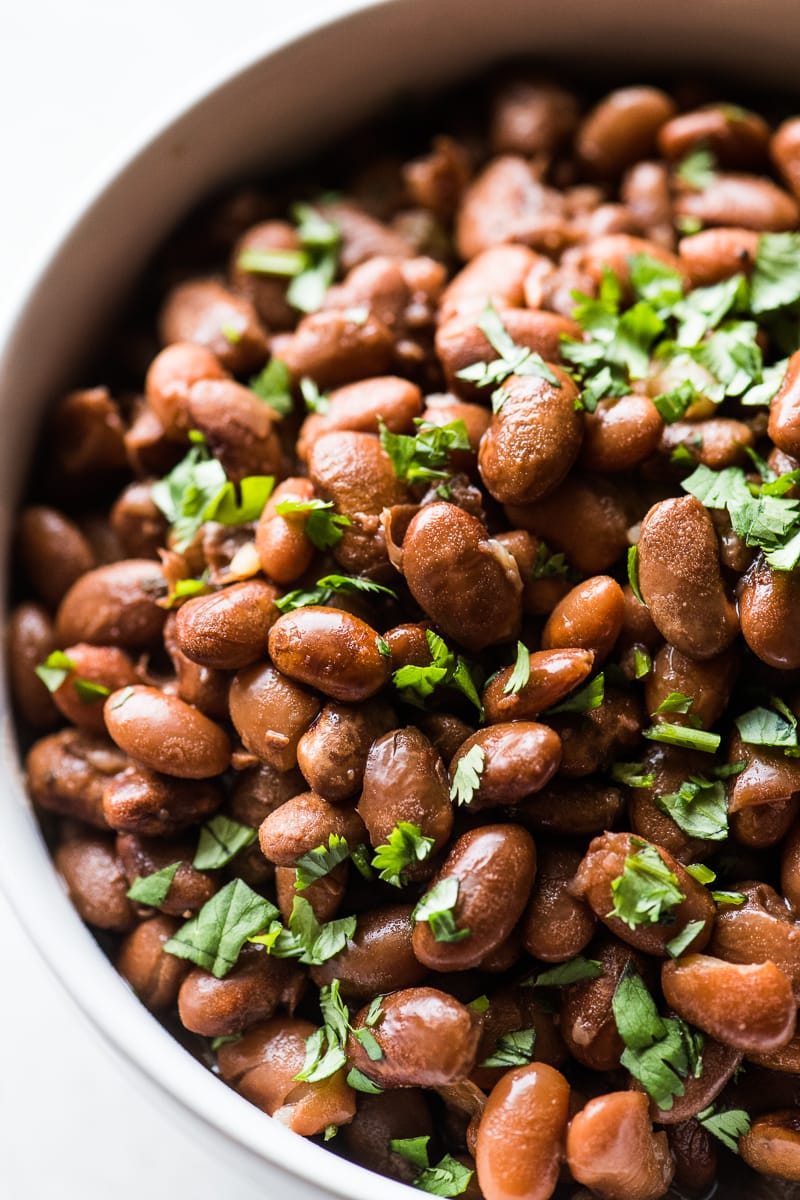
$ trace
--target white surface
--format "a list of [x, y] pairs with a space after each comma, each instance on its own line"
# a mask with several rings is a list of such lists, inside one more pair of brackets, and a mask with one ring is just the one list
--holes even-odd
[[[0, 197], [0, 330], [11, 317], [34, 267], [86, 192], [87, 178], [96, 180], [138, 129], [151, 129], [162, 113], [171, 112], [245, 52], [268, 41], [272, 32], [301, 25], [313, 12], [336, 12], [337, 0], [292, 0], [291, 6], [261, 0], [138, 0], [129, 6], [100, 0], [28, 0], [23, 5], [0, 0], [0, 158], [4, 166]], [[232, 1181], [230, 1172], [198, 1141], [166, 1121], [91, 1030], [30, 947], [0, 893], [0, 944], [3, 948], [0, 1019], [4, 1048], [0, 1085], [0, 1195], [9, 1200], [107, 1200], [173, 1200], [177, 1186], [195, 1200], [279, 1200], [255, 1185]]]

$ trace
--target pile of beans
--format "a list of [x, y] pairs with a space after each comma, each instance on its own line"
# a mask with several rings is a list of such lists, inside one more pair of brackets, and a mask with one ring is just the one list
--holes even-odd
[[10, 681], [27, 749], [27, 783], [70, 897], [139, 998], [240, 1094], [287, 1126], [376, 1171], [441, 1196], [638, 1200], [705, 1195], [726, 1175], [742, 1181], [724, 1194], [762, 1195], [763, 1176], [800, 1184], [800, 749], [800, 573], [793, 548], [800, 483], [800, 118], [765, 118], [696, 87], [632, 86], [591, 98], [526, 73], [503, 74], [438, 113], [436, 135], [395, 153], [382, 136], [356, 138], [322, 193], [301, 181], [240, 189], [194, 217], [158, 258], [148, 286], [152, 306], [111, 349], [106, 385], [71, 392], [51, 410], [16, 542], [20, 595], [8, 628]]

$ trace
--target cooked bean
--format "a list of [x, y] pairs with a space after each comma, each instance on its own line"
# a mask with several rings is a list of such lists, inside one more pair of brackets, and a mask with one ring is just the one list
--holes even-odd
[[[347, 889], [348, 879], [348, 862], [338, 863], [327, 875], [313, 881], [302, 889], [302, 898], [309, 903], [318, 921], [325, 922], [334, 918], [339, 910]], [[274, 872], [274, 878], [276, 898], [283, 920], [288, 924], [294, 909], [294, 903], [298, 893], [298, 870], [292, 867], [275, 866], [264, 858], [259, 845], [255, 844], [251, 849], [257, 849], [260, 862]]]
[[734, 763], [745, 762], [745, 768], [730, 779], [728, 800], [730, 813], [735, 814], [756, 807], [766, 807], [775, 802], [790, 799], [800, 788], [800, 762], [783, 754], [781, 750], [765, 746], [753, 746], [743, 742], [737, 733], [731, 740], [729, 751], [729, 762]]
[[800, 826], [795, 826], [788, 835], [784, 843], [781, 860], [781, 892], [796, 909], [800, 901]]
[[114, 742], [139, 762], [161, 773], [187, 779], [202, 779], [222, 773], [230, 763], [230, 744], [227, 736], [220, 726], [186, 703], [155, 688], [138, 685], [112, 693], [104, 707], [107, 729]]
[[10, 613], [6, 637], [7, 657], [11, 692], [14, 704], [22, 719], [38, 731], [45, 731], [60, 723], [59, 712], [46, 686], [36, 674], [36, 668], [44, 662], [55, 647], [55, 635], [50, 617], [40, 605], [28, 602], [19, 605]]
[[529, 828], [558, 835], [585, 836], [597, 833], [614, 825], [623, 810], [624, 802], [620, 789], [605, 784], [583, 779], [578, 782], [557, 778], [540, 791], [526, 798], [524, 803], [517, 805], [514, 810], [515, 819]]
[[797, 816], [800, 801], [795, 796], [748, 807], [731, 814], [730, 823], [732, 833], [736, 841], [743, 845], [761, 849], [775, 845], [785, 836]]
[[621, 632], [624, 614], [624, 600], [621, 587], [610, 577], [600, 575], [579, 584], [562, 599], [550, 615], [542, 633], [542, 646], [544, 650], [564, 648], [580, 648], [592, 651], [595, 657], [595, 665], [599, 665], [609, 655]]
[[160, 838], [150, 839], [128, 831], [117, 834], [116, 850], [130, 885], [140, 878], [145, 878], [176, 863], [180, 864], [162, 902], [153, 906], [168, 915], [188, 917], [202, 908], [218, 890], [218, 879], [211, 874], [196, 869], [192, 864], [195, 847], [191, 840], [169, 841]]
[[512, 985], [507, 985], [492, 991], [489, 1006], [483, 1014], [483, 1024], [477, 1058], [479, 1064], [472, 1073], [471, 1080], [487, 1093], [499, 1081], [507, 1068], [499, 1066], [489, 1067], [482, 1064], [496, 1052], [504, 1035], [526, 1029], [534, 1030], [533, 1059], [558, 1068], [566, 1056], [566, 1048], [558, 1032], [557, 1017], [538, 996], [535, 989]]
[[527, 721], [554, 705], [582, 684], [591, 671], [594, 660], [593, 651], [584, 649], [554, 649], [550, 648], [530, 654], [530, 670], [527, 682], [517, 691], [508, 690], [514, 667], [505, 668], [487, 683], [482, 696], [487, 722], [491, 724], [512, 721]]
[[337, 700], [355, 702], [370, 698], [388, 682], [390, 671], [386, 658], [381, 654], [376, 631], [360, 619], [344, 611], [318, 606], [310, 606], [281, 615], [269, 632], [269, 653], [275, 666], [288, 677], [315, 688]]
[[581, 860], [580, 850], [569, 844], [549, 843], [538, 847], [537, 874], [530, 900], [522, 920], [522, 933], [525, 949], [535, 958], [548, 962], [562, 962], [580, 953], [590, 941], [595, 929], [595, 918], [587, 906], [573, 896], [568, 888]]
[[85, 642], [95, 645], [113, 645], [128, 650], [146, 649], [156, 642], [163, 628], [167, 612], [157, 604], [158, 597], [166, 594], [166, 585], [160, 564], [148, 559], [129, 559], [86, 571], [69, 589], [61, 602], [56, 619], [56, 633], [60, 642], [67, 645]]
[[767, 884], [738, 885], [747, 898], [743, 906], [735, 908], [723, 907], [718, 914], [709, 948], [711, 954], [732, 963], [756, 963], [771, 962], [781, 970], [790, 982], [796, 995], [800, 1000], [800, 924], [792, 907]]
[[711, 841], [689, 836], [659, 803], [660, 797], [674, 795], [694, 776], [702, 776], [707, 769], [706, 755], [702, 752], [688, 750], [684, 748], [652, 743], [643, 757], [642, 774], [654, 776], [652, 786], [629, 788], [628, 815], [633, 832], [667, 851], [680, 862], [686, 863], [704, 859], [714, 847]]
[[785, 182], [796, 197], [800, 194], [800, 120], [796, 117], [790, 117], [781, 124], [772, 136], [770, 147], [771, 156]]
[[668, 1128], [667, 1133], [670, 1151], [675, 1163], [675, 1184], [680, 1191], [700, 1196], [707, 1194], [713, 1186], [717, 1172], [717, 1157], [716, 1140], [701, 1123], [693, 1118]]
[[674, 234], [672, 218], [672, 201], [669, 174], [664, 164], [656, 161], [640, 161], [632, 166], [625, 174], [620, 189], [620, 197], [628, 210], [648, 237], [666, 249], [672, 249], [674, 244]]
[[455, 233], [456, 247], [461, 258], [468, 260], [500, 242], [522, 242], [543, 253], [557, 253], [564, 245], [568, 235], [562, 194], [554, 189], [543, 186], [535, 176], [529, 163], [520, 157], [508, 155], [494, 158], [466, 189], [457, 215]]
[[[482, 392], [474, 383], [458, 378], [458, 372], [478, 362], [489, 363], [497, 359], [497, 352], [477, 323], [479, 315], [456, 316], [438, 326], [436, 336], [436, 351], [444, 372], [448, 388], [468, 400], [478, 399]], [[501, 312], [500, 317], [506, 330], [515, 343], [537, 353], [547, 362], [558, 363], [561, 358], [561, 336], [580, 339], [581, 329], [575, 322], [558, 314], [539, 309], [520, 309], [510, 308]]]
[[785, 670], [800, 668], [800, 637], [793, 617], [800, 599], [800, 586], [793, 572], [774, 570], [760, 553], [741, 581], [738, 589], [740, 622], [743, 636], [748, 645], [759, 658], [770, 666]]
[[[738, 661], [729, 650], [716, 657], [698, 661], [687, 657], [673, 646], [667, 644], [660, 649], [653, 659], [652, 669], [645, 679], [645, 700], [648, 711], [656, 722], [664, 719], [677, 724], [691, 724], [690, 716], [699, 720], [702, 728], [708, 729], [716, 722], [726, 708], [738, 668]], [[676, 692], [691, 697], [693, 702], [688, 715], [675, 712], [658, 714], [657, 710], [670, 694]]]
[[148, 370], [145, 382], [145, 393], [148, 403], [158, 419], [167, 437], [183, 440], [192, 426], [189, 408], [189, 394], [193, 385], [202, 380], [220, 380], [229, 378], [217, 355], [205, 346], [192, 341], [178, 341], [169, 345], [154, 358]]
[[769, 436], [778, 448], [792, 457], [800, 457], [800, 353], [796, 352], [791, 357], [782, 383], [771, 403], [768, 430]]
[[189, 781], [166, 775], [159, 775], [143, 766], [132, 765], [119, 770], [110, 780], [103, 780], [101, 794], [102, 814], [108, 826], [120, 832], [128, 832], [147, 837], [170, 837], [211, 816], [221, 806], [224, 795], [219, 785], [212, 780]]
[[646, 157], [653, 151], [659, 131], [675, 112], [675, 102], [662, 91], [651, 87], [628, 87], [611, 92], [584, 118], [577, 135], [576, 148], [580, 157], [593, 173], [602, 177], [616, 176], [638, 159]]
[[683, 1094], [673, 1096], [671, 1108], [660, 1110], [653, 1100], [650, 1107], [654, 1120], [672, 1127], [701, 1112], [713, 1103], [736, 1073], [742, 1064], [742, 1052], [737, 1049], [706, 1036], [704, 1040], [702, 1069], [697, 1076], [690, 1074], [683, 1082]]
[[793, 198], [765, 177], [728, 173], [719, 173], [700, 191], [689, 191], [677, 197], [675, 211], [678, 217], [694, 218], [708, 225], [737, 226], [757, 231], [786, 231], [794, 229], [800, 220], [800, 209]]
[[64, 680], [52, 693], [54, 701], [61, 713], [73, 724], [89, 733], [102, 735], [106, 730], [103, 708], [105, 696], [114, 691], [139, 682], [139, 674], [129, 656], [117, 647], [102, 647], [85, 644], [66, 647], [65, 654], [72, 664]]
[[499, 310], [521, 307], [525, 304], [524, 287], [526, 278], [533, 267], [544, 259], [524, 245], [494, 245], [471, 258], [447, 285], [441, 298], [440, 317], [442, 323], [457, 315], [478, 316], [489, 301]]
[[512, 804], [523, 800], [546, 785], [558, 769], [561, 759], [561, 745], [557, 734], [547, 726], [536, 722], [514, 721], [509, 723], [495, 724], [474, 734], [465, 741], [450, 764], [450, 775], [452, 781], [462, 759], [478, 745], [482, 753], [478, 785], [469, 804], [474, 809], [499, 804]]
[[761, 1053], [776, 1049], [786, 1044], [794, 1034], [797, 1008], [789, 980], [774, 963], [734, 964], [702, 954], [692, 953], [664, 964], [662, 970], [662, 985], [666, 1001], [682, 1017], [721, 1042], [746, 1052], [753, 1051]]
[[66, 884], [70, 898], [83, 920], [96, 928], [124, 933], [136, 923], [135, 907], [127, 897], [128, 882], [120, 860], [116, 853], [113, 838], [95, 833], [82, 833], [63, 843], [55, 852], [55, 865]]
[[391, 729], [395, 721], [395, 713], [386, 705], [377, 703], [367, 711], [351, 706], [329, 702], [298, 742], [298, 764], [309, 786], [333, 803], [347, 800], [361, 788], [368, 753], [373, 742]]
[[261, 320], [269, 330], [277, 331], [293, 328], [297, 313], [285, 298], [289, 281], [286, 277], [264, 273], [239, 265], [244, 255], [255, 252], [257, 254], [277, 250], [300, 250], [300, 243], [296, 230], [286, 221], [268, 220], [250, 227], [238, 239], [231, 255], [230, 266], [230, 278], [236, 290], [251, 302]]
[[641, 971], [643, 961], [634, 951], [620, 942], [602, 934], [590, 951], [591, 958], [602, 963], [603, 973], [598, 977], [561, 988], [560, 1021], [559, 1028], [571, 1053], [579, 1062], [593, 1070], [617, 1070], [624, 1047], [613, 1016], [611, 1003], [622, 974], [630, 965]]
[[714, 104], [675, 116], [661, 128], [658, 139], [659, 150], [666, 158], [676, 161], [698, 149], [710, 150], [716, 161], [726, 166], [745, 168], [759, 165], [765, 160], [770, 134], [769, 125], [757, 114], [732, 105]]
[[[451, 996], [430, 987], [413, 987], [394, 992], [382, 1001], [380, 1019], [371, 1029], [382, 1051], [382, 1058], [376, 1062], [370, 1059], [360, 1042], [352, 1034], [348, 1040], [348, 1056], [353, 1065], [382, 1087], [441, 1086], [467, 1078], [474, 1064], [480, 1033], [480, 1019], [473, 1010], [462, 1005]], [[364, 1007], [353, 1020], [353, 1030], [364, 1028], [368, 1010]]]
[[479, 519], [448, 503], [433, 503], [423, 507], [410, 524], [403, 546], [402, 570], [409, 588], [417, 602], [444, 632], [469, 649], [478, 650], [499, 641], [508, 640], [516, 633], [520, 618], [522, 587], [516, 562], [501, 545], [489, 537]]
[[230, 689], [230, 718], [246, 748], [255, 754], [269, 766], [279, 771], [288, 771], [297, 765], [297, 747], [300, 738], [320, 711], [320, 701], [312, 694], [271, 666], [257, 664], [237, 672]]
[[723, 652], [732, 642], [738, 630], [736, 613], [725, 593], [720, 571], [717, 539], [708, 513], [695, 497], [687, 496], [660, 502], [651, 508], [642, 523], [639, 545], [639, 579], [641, 591], [655, 624], [666, 640], [690, 658], [702, 659], [711, 658]]
[[378, 434], [381, 421], [391, 432], [408, 434], [414, 432], [414, 419], [419, 417], [422, 411], [422, 396], [419, 388], [409, 381], [399, 377], [387, 375], [358, 381], [333, 391], [329, 397], [329, 406], [324, 415], [323, 430], [347, 430]]
[[125, 937], [120, 946], [115, 965], [145, 1006], [154, 1013], [170, 1008], [176, 1003], [180, 985], [192, 967], [189, 962], [163, 952], [163, 947], [174, 935], [180, 926], [180, 922], [172, 918], [160, 914], [143, 921]]
[[260, 401], [253, 391], [230, 380], [200, 380], [190, 387], [188, 405], [192, 425], [204, 435], [211, 451], [223, 467], [228, 478], [237, 483], [247, 476], [281, 474], [282, 452], [273, 411], [269, 405]]
[[73, 817], [96, 828], [107, 829], [108, 825], [103, 813], [103, 794], [108, 782], [125, 770], [131, 760], [106, 738], [92, 735], [69, 728], [40, 739], [31, 747], [26, 760], [27, 785], [34, 803], [44, 809], [62, 816]]
[[739, 1139], [739, 1152], [746, 1163], [758, 1171], [770, 1177], [796, 1182], [800, 1181], [800, 1109], [784, 1109], [759, 1116], [745, 1135]]
[[629, 1091], [611, 1093], [592, 1100], [571, 1120], [567, 1136], [566, 1151], [569, 1170], [577, 1181], [585, 1184], [606, 1200], [658, 1200], [668, 1189], [674, 1174], [674, 1167], [665, 1133], [653, 1131], [646, 1096]]
[[632, 259], [640, 255], [646, 255], [673, 271], [681, 274], [681, 265], [676, 256], [655, 243], [625, 234], [609, 234], [596, 238], [587, 244], [582, 253], [582, 264], [584, 269], [598, 285], [602, 282], [604, 272], [610, 268], [617, 277], [624, 288], [629, 286]]
[[176, 621], [176, 639], [179, 647], [192, 661], [211, 668], [233, 670], [250, 665], [265, 654], [268, 631], [279, 614], [273, 603], [279, 597], [276, 589], [261, 580], [248, 580], [230, 586], [212, 594], [191, 599], [179, 608]]
[[559, 1072], [546, 1064], [535, 1063], [506, 1073], [492, 1091], [478, 1129], [476, 1159], [479, 1185], [487, 1200], [507, 1200], [523, 1196], [528, 1200], [548, 1200], [555, 1188], [564, 1154], [570, 1095], [569, 1084]]
[[147, 482], [133, 482], [124, 489], [110, 511], [110, 526], [119, 541], [124, 556], [134, 558], [147, 558], [158, 559], [158, 550], [166, 544], [168, 527], [166, 519], [153, 501], [151, 491], [152, 484]]
[[69, 393], [58, 401], [49, 419], [47, 444], [52, 463], [52, 470], [57, 481], [68, 488], [85, 488], [87, 480], [102, 482], [125, 466], [124, 425], [118, 406], [105, 386], [80, 389]]
[[163, 343], [188, 342], [204, 347], [215, 355], [222, 367], [234, 373], [244, 373], [256, 370], [263, 365], [269, 355], [267, 339], [252, 304], [246, 299], [233, 293], [214, 280], [192, 280], [175, 286], [168, 294], [159, 317], [159, 333]]
[[716, 284], [740, 272], [750, 276], [756, 257], [759, 237], [755, 231], [739, 227], [709, 229], [682, 239], [679, 245], [679, 255], [682, 267], [689, 280], [691, 287], [704, 287]]
[[289, 960], [277, 959], [254, 947], [244, 949], [232, 970], [222, 979], [199, 967], [192, 970], [181, 985], [178, 997], [178, 1010], [182, 1024], [192, 1032], [211, 1038], [228, 1036], [243, 1031], [260, 1021], [270, 1019], [280, 1006], [293, 1013], [304, 989], [305, 977], [299, 965]]
[[260, 518], [256, 533], [256, 547], [264, 573], [279, 584], [289, 584], [298, 579], [309, 568], [316, 548], [306, 534], [307, 511], [299, 511], [280, 514], [275, 511], [277, 505], [288, 501], [303, 505], [314, 500], [314, 487], [307, 478], [290, 478], [281, 482], [269, 498]]
[[552, 82], [515, 79], [504, 83], [494, 102], [490, 133], [492, 148], [495, 153], [514, 153], [532, 157], [540, 153], [551, 154], [572, 134], [578, 123], [579, 111], [575, 96], [568, 90]]
[[684, 447], [694, 460], [714, 470], [719, 470], [732, 466], [741, 466], [748, 463], [747, 449], [754, 447], [755, 439], [753, 431], [744, 422], [727, 418], [717, 417], [698, 421], [677, 421], [665, 427], [660, 444], [662, 453], [670, 455], [679, 447]]
[[341, 1136], [349, 1155], [371, 1170], [410, 1185], [418, 1174], [418, 1169], [404, 1157], [389, 1147], [392, 1140], [434, 1135], [434, 1126], [425, 1092], [421, 1089], [404, 1088], [374, 1095], [370, 1094], [360, 1095], [356, 1114], [352, 1122], [341, 1129]]
[[486, 825], [462, 835], [453, 844], [433, 883], [434, 888], [442, 879], [455, 878], [458, 882], [458, 895], [451, 914], [458, 930], [469, 929], [469, 936], [455, 941], [438, 941], [428, 921], [417, 921], [413, 936], [414, 954], [434, 971], [463, 970], [477, 965], [508, 936], [526, 906], [534, 880], [536, 868], [536, 849], [531, 837], [523, 827], [512, 825]]
[[306, 376], [312, 377], [322, 389], [338, 387], [356, 380], [385, 374], [390, 368], [393, 346], [391, 333], [384, 324], [371, 314], [364, 321], [356, 320], [344, 310], [319, 311], [303, 318], [281, 348], [280, 355], [290, 372], [294, 383]]
[[579, 462], [589, 470], [614, 472], [628, 470], [640, 464], [656, 450], [662, 435], [663, 421], [652, 401], [645, 396], [634, 394], [628, 396], [601, 400], [594, 411], [586, 413], [584, 419], [584, 437]]
[[574, 894], [587, 902], [600, 920], [620, 938], [640, 950], [658, 956], [667, 956], [666, 943], [682, 931], [689, 922], [699, 921], [703, 923], [688, 946], [702, 950], [708, 943], [715, 914], [715, 907], [709, 892], [688, 874], [682, 865], [660, 846], [650, 846], [677, 880], [677, 887], [684, 897], [671, 911], [669, 924], [639, 924], [632, 928], [613, 913], [616, 898], [611, 884], [622, 876], [627, 859], [649, 844], [627, 833], [606, 833], [592, 841], [574, 879]]
[[329, 837], [333, 834], [345, 838], [352, 849], [366, 840], [366, 831], [359, 815], [355, 810], [332, 805], [314, 792], [305, 792], [290, 799], [265, 818], [259, 829], [259, 839], [262, 851], [268, 860], [281, 866], [293, 866], [302, 855], [321, 845], [327, 846]]
[[75, 523], [56, 509], [43, 506], [32, 506], [23, 510], [19, 517], [17, 543], [23, 566], [37, 594], [49, 608], [56, 608], [64, 596], [82, 575], [92, 570], [95, 564], [94, 552], [87, 540]]
[[[561, 485], [544, 497], [531, 504], [506, 506], [506, 514], [513, 527], [527, 530], [544, 539], [551, 549], [565, 554], [571, 566], [583, 574], [592, 575], [606, 572], [627, 549], [629, 521], [618, 489], [613, 483], [600, 477], [570, 475]], [[591, 539], [586, 536], [586, 529], [592, 529]]]
[[641, 707], [638, 698], [624, 690], [606, 688], [602, 704], [584, 714], [553, 714], [548, 721], [560, 737], [562, 750], [561, 774], [570, 778], [583, 777], [608, 768], [616, 756], [638, 744], [642, 725]]
[[417, 728], [409, 727], [388, 733], [376, 739], [369, 750], [363, 776], [363, 789], [357, 809], [367, 828], [373, 848], [386, 843], [398, 822], [403, 821], [418, 825], [422, 835], [433, 839], [431, 854], [436, 854], [446, 843], [453, 828], [453, 811], [447, 774], [441, 759], [425, 736]]
[[377, 995], [414, 987], [422, 982], [428, 972], [415, 956], [412, 946], [411, 905], [395, 905], [385, 908], [377, 908], [359, 916], [355, 932], [342, 951], [322, 965], [312, 967], [312, 977], [317, 986], [329, 985], [335, 978], [340, 981], [342, 995], [348, 1003], [364, 1004]]

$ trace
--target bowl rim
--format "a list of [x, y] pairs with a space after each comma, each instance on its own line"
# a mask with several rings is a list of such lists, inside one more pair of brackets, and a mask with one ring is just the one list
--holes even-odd
[[[245, 1150], [250, 1173], [274, 1181], [276, 1171], [282, 1173], [288, 1194], [300, 1182], [308, 1185], [302, 1200], [336, 1196], [349, 1200], [374, 1200], [378, 1178], [383, 1199], [402, 1200], [410, 1194], [406, 1186], [377, 1174], [293, 1133], [224, 1085], [183, 1047], [138, 1000], [73, 909], [54, 867], [25, 790], [15, 733], [10, 714], [7, 673], [4, 669], [0, 683], [0, 761], [5, 769], [3, 836], [0, 840], [0, 884], [10, 908], [37, 954], [87, 1022], [141, 1085], [202, 1123], [206, 1131], [227, 1144], [228, 1153]], [[25, 271], [20, 298], [0, 327], [0, 376], [14, 356], [15, 346], [41, 294], [68, 247], [74, 244], [111, 192], [146, 168], [147, 162], [198, 110], [271, 60], [395, 0], [338, 0], [336, 12], [300, 11], [290, 25], [259, 38], [196, 81], [190, 94], [177, 97], [165, 111], [134, 131], [86, 182], [82, 195], [54, 225]], [[50, 868], [35, 896], [14, 887], [20, 862]]]

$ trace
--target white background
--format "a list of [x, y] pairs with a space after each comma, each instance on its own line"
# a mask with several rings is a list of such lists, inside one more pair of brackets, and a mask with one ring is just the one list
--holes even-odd
[[[336, 14], [337, 0], [185, 0], [0, 0], [0, 340], [35, 268], [70, 215], [138, 137], [223, 74], [227, 64], [242, 62], [284, 30], [302, 27], [315, 13]], [[26, 941], [0, 891], [0, 1042], [0, 1197], [9, 1200], [173, 1200], [177, 1190], [194, 1200], [282, 1200], [237, 1179], [200, 1144], [169, 1124], [135, 1086], [88, 1027]]]

